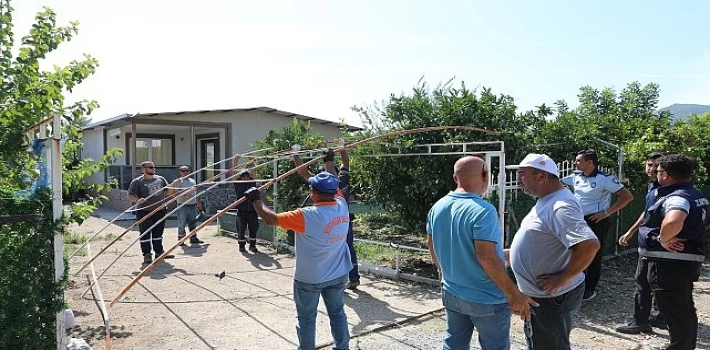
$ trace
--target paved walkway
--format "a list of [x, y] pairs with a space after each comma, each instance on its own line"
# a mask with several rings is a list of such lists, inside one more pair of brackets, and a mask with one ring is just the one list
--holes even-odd
[[[294, 261], [292, 256], [278, 253], [262, 245], [258, 254], [238, 253], [235, 239], [216, 235], [217, 225], [209, 225], [199, 235], [206, 244], [180, 247], [175, 251], [176, 258], [161, 263], [110, 310], [113, 349], [294, 349], [297, 343], [292, 288]], [[364, 275], [359, 291], [346, 291], [345, 304], [352, 338], [351, 349], [440, 349], [445, 324], [438, 288], [401, 281], [395, 281]], [[651, 335], [628, 336], [614, 332], [612, 328], [628, 315], [633, 287], [632, 268], [623, 266], [620, 270], [608, 270], [603, 278], [607, 291], [598, 300], [583, 306], [577, 318], [577, 326], [572, 333], [573, 349], [646, 349], [666, 343], [667, 332], [661, 331]], [[140, 248], [136, 245], [129, 247], [139, 233], [131, 230], [95, 262], [98, 275], [127, 248], [127, 253], [110, 268], [100, 283], [105, 298], [110, 300], [142, 269]], [[80, 296], [88, 284], [83, 273], [73, 277], [65, 297], [77, 317], [79, 326], [72, 331], [73, 336], [84, 338], [96, 349], [104, 349], [103, 322], [92, 295]], [[706, 266], [700, 283], [696, 285], [696, 305], [702, 318], [698, 348], [710, 349], [710, 344], [702, 334], [710, 334], [707, 323], [710, 300], [710, 275]], [[130, 221], [116, 221], [92, 245], [92, 252], [97, 253], [112, 238], [122, 233], [134, 221], [129, 214]], [[317, 329], [317, 344], [327, 345], [331, 340], [325, 307], [320, 303]], [[73, 231], [90, 235], [106, 225], [107, 220], [92, 217], [79, 227], [70, 227]], [[525, 344], [521, 321], [514, 318], [511, 327], [512, 349], [525, 349]], [[165, 246], [170, 247], [176, 240], [175, 220], [169, 220], [165, 235]], [[72, 274], [89, 259], [85, 256], [77, 256], [69, 263]], [[119, 214], [98, 210], [98, 214], [110, 220]], [[226, 277], [220, 280], [214, 275], [223, 271]], [[471, 348], [478, 349], [475, 333]], [[624, 262], [631, 266], [633, 261]]]
[[[177, 257], [161, 263], [144, 278], [119, 302], [110, 309], [114, 348], [123, 349], [137, 348], [158, 349], [291, 349], [296, 347], [295, 316], [292, 288], [294, 261], [291, 256], [277, 253], [269, 248], [260, 245], [261, 253], [238, 253], [235, 239], [215, 235], [216, 226], [209, 226], [199, 234], [206, 244], [180, 247], [175, 251]], [[345, 302], [350, 330], [353, 335], [439, 309], [441, 305], [437, 288], [364, 276], [359, 291], [346, 291]], [[72, 277], [73, 281], [66, 296], [81, 326], [73, 332], [90, 342], [96, 348], [102, 344], [102, 320], [90, 293], [82, 299], [80, 295], [88, 285], [82, 271], [82, 276]], [[136, 243], [107, 271], [100, 284], [104, 296], [108, 301], [142, 269], [140, 249]], [[98, 275], [139, 235], [137, 231], [130, 231], [95, 262]], [[331, 340], [327, 316], [323, 303], [319, 307], [317, 344], [325, 344]], [[83, 225], [72, 229], [89, 235], [104, 226], [107, 221], [92, 217]], [[131, 222], [119, 221], [104, 232], [110, 238], [119, 235]], [[169, 223], [165, 234], [166, 248], [175, 243], [177, 234], [174, 221]], [[85, 256], [77, 256], [70, 262], [72, 274], [89, 259]], [[105, 239], [92, 243], [92, 253], [96, 253], [108, 243]], [[226, 278], [220, 279], [214, 276], [224, 270]]]

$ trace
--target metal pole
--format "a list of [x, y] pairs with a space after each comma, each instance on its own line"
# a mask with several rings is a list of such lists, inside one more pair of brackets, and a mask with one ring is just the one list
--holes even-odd
[[505, 231], [505, 211], [506, 189], [505, 151], [504, 141], [500, 141], [500, 146], [499, 165], [498, 190], [498, 197], [499, 225], [501, 229], [504, 233], [504, 242], [509, 242], [509, 233]]
[[397, 247], [396, 250], [396, 270], [398, 274], [401, 272], [400, 269], [400, 247]]
[[[616, 149], [618, 154], [618, 178], [621, 183], [625, 182], [624, 181], [623, 176], [623, 151], [621, 147], [604, 140], [597, 138], [595, 138], [596, 141], [601, 143], [609, 147]], [[615, 242], [618, 242], [620, 230], [621, 222], [621, 216], [622, 208], [617, 214], [616, 221]], [[614, 243], [615, 251], [615, 255], [618, 255], [618, 245]]]
[[[277, 209], [278, 197], [277, 193], [278, 183], [274, 183], [272, 187], [273, 199], [273, 211], [278, 213]], [[273, 164], [273, 169], [272, 176], [275, 180], [278, 176], [278, 159], [274, 159]], [[277, 235], [277, 230], [276, 226], [272, 226], [272, 240], [275, 246], [278, 242]]]
[[137, 140], [136, 127], [136, 123], [132, 121], [131, 125], [132, 131], [132, 142], [130, 142], [129, 146], [130, 154], [131, 174], [131, 180], [135, 179], [136, 177], [135, 170], [136, 172], [136, 146]]
[[[624, 157], [623, 150], [620, 147], [618, 150], [618, 176], [619, 180], [623, 185], [624, 181], [623, 165]], [[619, 241], [620, 228], [622, 224], [622, 217], [621, 212], [623, 211], [623, 207], [617, 214], [617, 218], [616, 238], [615, 242]], [[619, 256], [619, 250], [618, 252], [619, 245], [614, 243], [615, 251], [615, 255]]]
[[194, 126], [190, 126], [190, 161], [192, 169], [198, 169], [196, 162], [196, 157], [195, 152], [196, 154], [195, 145], [195, 137]]

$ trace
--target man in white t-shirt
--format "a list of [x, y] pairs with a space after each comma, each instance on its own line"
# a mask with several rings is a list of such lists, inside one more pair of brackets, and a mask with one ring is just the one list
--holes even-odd
[[554, 161], [545, 154], [528, 154], [519, 165], [507, 168], [518, 169], [517, 173], [520, 184], [525, 193], [538, 198], [535, 205], [522, 221], [519, 229], [515, 235], [509, 253], [509, 261], [516, 278], [520, 291], [529, 296], [540, 305], [533, 309], [531, 320], [532, 335], [527, 338], [530, 349], [570, 349], [569, 335], [572, 328], [572, 317], [581, 304], [584, 288], [584, 271], [591, 262], [599, 248], [599, 241], [584, 220], [579, 202], [570, 191], [565, 188], [558, 178], [559, 171]]
[[[186, 234], [186, 225], [190, 232], [195, 231], [197, 224], [197, 220], [199, 213], [203, 210], [203, 206], [199, 196], [197, 196], [197, 186], [195, 180], [188, 176], [190, 170], [188, 166], [181, 166], [179, 169], [180, 177], [173, 181], [167, 191], [167, 195], [171, 195], [175, 192], [178, 192], [177, 205], [181, 206], [177, 212], [178, 240], [182, 239]], [[190, 244], [201, 244], [205, 242], [200, 240], [195, 233], [190, 239]]]

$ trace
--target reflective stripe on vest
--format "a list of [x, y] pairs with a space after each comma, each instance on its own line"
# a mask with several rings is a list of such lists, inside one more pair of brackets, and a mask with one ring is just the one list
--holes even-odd
[[703, 255], [665, 251], [649, 251], [640, 247], [638, 250], [640, 256], [643, 256], [649, 258], [661, 258], [666, 259], [686, 261], [697, 262], [702, 262], [705, 260], [705, 256]]

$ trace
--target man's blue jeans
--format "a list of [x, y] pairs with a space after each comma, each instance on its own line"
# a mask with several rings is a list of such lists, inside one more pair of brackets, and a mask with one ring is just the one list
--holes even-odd
[[528, 350], [541, 350], [552, 349], [561, 350], [570, 349], [570, 345], [569, 336], [573, 326], [573, 317], [576, 312], [581, 306], [582, 298], [585, 288], [585, 283], [581, 283], [579, 286], [566, 293], [556, 297], [546, 298], [531, 298], [540, 304], [532, 309], [531, 323], [533, 333], [531, 339], [528, 339]]
[[508, 304], [484, 304], [474, 303], [458, 298], [442, 288], [442, 299], [446, 312], [446, 329], [443, 341], [443, 350], [450, 350], [469, 349], [474, 328], [478, 329], [479, 342], [483, 350], [510, 350], [510, 336], [511, 312]]
[[186, 235], [185, 227], [188, 226], [191, 233], [196, 227], [197, 207], [195, 203], [191, 205], [186, 205], [177, 210], [178, 239], [180, 239]]
[[353, 267], [349, 273], [349, 281], [359, 281], [360, 277], [358, 267], [358, 263], [356, 253], [354, 246], [354, 240], [353, 223], [354, 215], [351, 214], [350, 219], [349, 227], [346, 239], [351, 258], [351, 262]]
[[316, 319], [318, 303], [322, 295], [330, 321], [331, 333], [334, 341], [334, 345], [333, 349], [345, 350], [349, 349], [349, 340], [350, 338], [346, 315], [344, 311], [344, 303], [343, 298], [345, 286], [348, 281], [348, 273], [338, 278], [318, 284], [310, 284], [294, 280], [294, 301], [296, 305], [298, 324], [296, 328], [299, 341], [299, 350], [311, 350], [315, 349]]

